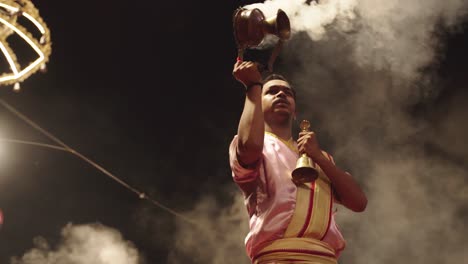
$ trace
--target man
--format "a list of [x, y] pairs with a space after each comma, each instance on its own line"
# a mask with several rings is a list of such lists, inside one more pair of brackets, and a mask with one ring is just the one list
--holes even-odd
[[[366, 196], [350, 174], [341, 170], [335, 165], [332, 157], [320, 148], [314, 132], [301, 132], [296, 143], [292, 136], [292, 124], [296, 117], [296, 107], [295, 92], [287, 80], [280, 75], [273, 74], [263, 80], [256, 63], [249, 61], [237, 61], [234, 66], [233, 76], [246, 87], [246, 97], [237, 132], [230, 145], [229, 154], [233, 178], [243, 192], [248, 213], [250, 230], [245, 240], [247, 253], [254, 264], [296, 263], [336, 264], [340, 253], [345, 248], [345, 242], [334, 220], [333, 204], [337, 202], [355, 212], [363, 212], [367, 204]], [[314, 162], [320, 175], [315, 181], [295, 184], [292, 180], [291, 173], [295, 167], [298, 157], [305, 152]]]

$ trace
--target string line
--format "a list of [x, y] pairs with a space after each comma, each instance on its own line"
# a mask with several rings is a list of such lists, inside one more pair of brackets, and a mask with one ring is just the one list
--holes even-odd
[[72, 154], [91, 165], [95, 168], [100, 171], [104, 174], [124, 187], [136, 194], [141, 199], [145, 199], [154, 205], [164, 210], [173, 215], [178, 217], [187, 222], [194, 225], [199, 226], [197, 223], [178, 212], [168, 207], [153, 199], [144, 193], [131, 186], [131, 185], [119, 178], [92, 160], [80, 153], [75, 150], [41, 127], [23, 114], [7, 103], [4, 100], [0, 99], [0, 104], [16, 116], [57, 144], [55, 145], [38, 142], [21, 140], [17, 139], [0, 138], [0, 141], [11, 143], [30, 145], [40, 147], [58, 150], [67, 152]]

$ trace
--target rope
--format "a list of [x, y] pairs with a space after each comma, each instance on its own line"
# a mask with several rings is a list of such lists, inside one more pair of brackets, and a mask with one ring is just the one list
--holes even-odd
[[0, 138], [0, 141], [5, 142], [12, 143], [29, 145], [46, 148], [53, 149], [70, 153], [76, 156], [91, 165], [95, 168], [100, 171], [113, 180], [137, 195], [141, 199], [145, 199], [154, 205], [177, 217], [178, 217], [187, 222], [194, 225], [199, 226], [197, 223], [183, 215], [153, 199], [144, 193], [133, 187], [104, 168], [100, 165], [70, 147], [49, 132], [42, 128], [30, 119], [21, 113], [13, 107], [4, 101], [5, 100], [0, 99], [0, 104], [16, 116], [38, 131], [57, 144], [58, 145], [54, 145], [37, 142], [14, 139]]

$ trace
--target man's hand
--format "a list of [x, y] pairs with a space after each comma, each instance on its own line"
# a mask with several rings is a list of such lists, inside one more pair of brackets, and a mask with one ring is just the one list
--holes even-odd
[[233, 72], [233, 76], [246, 87], [246, 88], [255, 83], [262, 83], [262, 77], [258, 69], [258, 68], [257, 64], [251, 61], [237, 61], [234, 66]]
[[343, 171], [336, 166], [333, 161], [329, 160], [322, 152], [319, 145], [314, 132], [299, 132], [298, 149], [301, 154], [305, 153], [316, 162], [331, 181], [334, 190], [337, 197], [341, 204], [353, 211], [358, 212], [364, 211], [367, 205], [367, 198], [363, 191], [351, 175]]
[[298, 150], [300, 154], [306, 153], [307, 155], [315, 161], [321, 158], [323, 158], [323, 154], [318, 142], [316, 138], [316, 134], [312, 131], [308, 131], [310, 132], [300, 132], [299, 135], [299, 139], [297, 140], [298, 146]]

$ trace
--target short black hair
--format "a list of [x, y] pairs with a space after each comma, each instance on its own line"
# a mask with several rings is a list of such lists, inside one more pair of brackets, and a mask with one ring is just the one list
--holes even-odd
[[271, 80], [281, 80], [285, 81], [289, 83], [289, 82], [283, 75], [275, 73], [271, 73], [273, 74], [270, 74], [264, 78], [264, 83], [265, 83]]
[[277, 73], [272, 73], [270, 74], [264, 78], [263, 82], [264, 84], [269, 81], [274, 80], [282, 80], [288, 83], [293, 94], [294, 99], [296, 100], [296, 92], [295, 90], [288, 79], [282, 75]]

